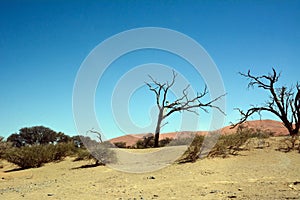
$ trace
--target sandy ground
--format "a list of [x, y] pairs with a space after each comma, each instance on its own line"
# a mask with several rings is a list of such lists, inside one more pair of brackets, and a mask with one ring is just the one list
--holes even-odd
[[202, 159], [194, 163], [180, 164], [173, 164], [157, 171], [145, 173], [128, 173], [115, 170], [106, 166], [102, 166], [91, 168], [75, 168], [92, 163], [88, 161], [72, 162], [72, 158], [68, 158], [61, 162], [47, 164], [40, 168], [16, 171], [7, 171], [17, 168], [12, 164], [2, 161], [4, 164], [4, 168], [0, 169], [0, 199], [82, 199], [137, 200], [160, 199], [164, 200], [173, 199], [250, 199], [300, 199], [300, 154], [296, 152], [285, 153], [274, 150], [272, 144], [271, 147], [240, 152], [240, 155], [227, 158]]

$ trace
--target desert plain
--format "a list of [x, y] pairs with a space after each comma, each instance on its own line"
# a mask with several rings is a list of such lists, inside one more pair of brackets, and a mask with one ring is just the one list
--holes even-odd
[[[2, 160], [3, 167], [0, 171], [0, 199], [62, 199], [73, 199], [124, 200], [140, 200], [159, 199], [163, 200], [174, 199], [180, 200], [185, 199], [193, 200], [202, 199], [276, 199], [300, 199], [300, 154], [296, 151], [286, 153], [275, 150], [282, 137], [272, 137], [267, 139], [268, 146], [264, 148], [252, 148], [242, 151], [237, 155], [226, 158], [208, 158], [200, 159], [193, 163], [178, 164], [174, 163], [170, 163], [163, 168], [158, 170], [144, 173], [129, 173], [114, 169], [108, 166], [89, 167], [81, 168], [82, 166], [91, 165], [93, 161], [83, 161], [73, 162], [74, 158], [69, 157], [60, 162], [46, 164], [39, 168], [20, 170], [14, 165]], [[146, 150], [135, 150], [145, 154]], [[150, 161], [143, 164], [156, 164]]]

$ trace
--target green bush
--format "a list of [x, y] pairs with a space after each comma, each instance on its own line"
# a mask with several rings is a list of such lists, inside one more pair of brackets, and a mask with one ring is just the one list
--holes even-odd
[[4, 159], [5, 159], [9, 162], [13, 163], [24, 169], [29, 168], [33, 168], [42, 166], [45, 163], [47, 163], [55, 161], [59, 161], [66, 157], [67, 156], [74, 154], [74, 149], [75, 151], [74, 145], [71, 143], [62, 143], [55, 145], [51, 144], [45, 145], [38, 145], [19, 147], [21, 148], [14, 147], [7, 150], [4, 155]]

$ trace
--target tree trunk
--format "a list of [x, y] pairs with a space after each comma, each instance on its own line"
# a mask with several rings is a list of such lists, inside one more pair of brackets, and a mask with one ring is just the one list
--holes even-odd
[[159, 147], [159, 137], [161, 125], [161, 123], [163, 119], [163, 111], [164, 109], [163, 108], [159, 110], [159, 113], [156, 127], [154, 139], [154, 147]]
[[[290, 135], [292, 138], [292, 149], [296, 148], [295, 147], [295, 144], [298, 138], [298, 133], [299, 129], [298, 131], [296, 128], [290, 131]], [[300, 151], [300, 146], [299, 149]]]

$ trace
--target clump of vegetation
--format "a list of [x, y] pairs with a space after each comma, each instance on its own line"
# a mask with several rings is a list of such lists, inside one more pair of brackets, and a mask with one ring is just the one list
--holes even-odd
[[[150, 138], [145, 138], [138, 140], [134, 146], [132, 148], [142, 149], [149, 148], [153, 148], [154, 146], [155, 140], [153, 136], [152, 138], [148, 139]], [[171, 138], [167, 138], [163, 139], [159, 141], [159, 145], [157, 146], [162, 147], [169, 145], [172, 140]]]
[[[230, 155], [237, 155], [239, 151], [243, 149], [241, 148], [249, 139], [254, 138], [264, 139], [269, 137], [273, 135], [271, 132], [265, 131], [258, 129], [257, 130], [245, 128], [246, 129], [240, 129], [235, 133], [234, 134], [222, 135], [221, 134], [218, 140], [207, 156], [210, 157], [222, 157], [224, 158], [229, 156]], [[190, 146], [184, 154], [178, 161], [180, 163], [190, 162], [194, 162], [199, 158], [200, 150], [204, 140], [204, 136], [196, 136]]]
[[115, 152], [109, 148], [114, 146], [108, 142], [102, 142], [100, 143], [94, 140], [89, 137], [81, 136], [80, 135], [71, 137], [60, 132], [57, 133], [49, 128], [42, 126], [36, 126], [32, 127], [19, 129], [19, 133], [14, 133], [7, 138], [8, 142], [4, 142], [2, 136], [0, 139], [0, 159], [4, 159], [19, 166], [19, 167], [23, 169], [39, 167], [46, 163], [60, 161], [69, 156], [77, 156], [76, 160], [81, 160], [94, 159], [97, 165], [103, 165], [112, 162], [115, 158]]
[[[191, 134], [176, 138], [171, 138], [167, 137], [163, 139], [159, 140], [159, 147], [172, 146], [190, 145], [193, 141], [195, 137], [195, 135], [196, 134], [192, 133]], [[149, 148], [153, 148], [155, 140], [154, 137], [148, 138], [150, 137], [144, 137], [144, 138], [137, 141], [136, 144], [131, 147], [132, 148], [140, 149]]]
[[197, 135], [193, 138], [192, 142], [181, 158], [179, 158], [178, 163], [194, 162], [198, 159], [199, 155], [200, 149], [204, 140], [204, 136], [198, 135]]
[[91, 154], [96, 160], [96, 164], [103, 165], [109, 164], [110, 163], [114, 163], [116, 160], [116, 156], [115, 151], [113, 151], [110, 147], [105, 144], [102, 144], [102, 143], [95, 146], [91, 149], [90, 150]]
[[114, 145], [118, 148], [127, 148], [126, 143], [127, 142], [115, 142]]
[[113, 152], [112, 145], [108, 142], [105, 142], [96, 144], [93, 145], [88, 147], [88, 149], [84, 148], [79, 150], [77, 154], [77, 156], [74, 160], [74, 161], [87, 160], [92, 160], [95, 162], [95, 166], [102, 165], [104, 165], [115, 162], [116, 160], [116, 155], [114, 150]]
[[3, 159], [4, 157], [4, 155], [8, 148], [9, 149], [11, 146], [11, 144], [7, 142], [5, 142], [3, 137], [0, 136], [0, 159]]
[[159, 145], [160, 147], [169, 146], [170, 144], [173, 140], [172, 138], [167, 137], [163, 139], [162, 138], [159, 142]]
[[81, 149], [77, 151], [76, 158], [72, 161], [76, 162], [74, 161], [89, 160], [94, 159], [94, 158], [91, 154], [87, 149]]
[[208, 157], [226, 157], [230, 155], [237, 155], [239, 151], [243, 149], [241, 148], [249, 139], [253, 138], [264, 139], [269, 137], [273, 135], [273, 133], [267, 131], [263, 131], [259, 129], [253, 130], [255, 129], [250, 129], [246, 128], [244, 129], [238, 129], [238, 131], [237, 132], [233, 134], [223, 135], [220, 136], [216, 144], [213, 149], [212, 149], [208, 155]]
[[146, 141], [145, 139], [141, 139], [137, 141], [135, 145], [132, 147], [138, 149], [153, 148], [154, 146], [154, 138], [150, 139], [152, 140]]
[[5, 152], [10, 148], [11, 148], [11, 144], [7, 142], [5, 142], [3, 137], [0, 136], [0, 168], [3, 168], [3, 164], [1, 163], [1, 159], [4, 159]]
[[42, 126], [34, 126], [27, 128], [27, 127], [19, 129], [19, 133], [15, 133], [10, 135], [5, 143], [1, 142], [0, 149], [0, 157], [8, 161], [17, 165], [22, 168], [26, 168], [39, 167], [46, 163], [55, 161], [59, 161], [63, 159], [67, 156], [75, 154], [76, 149], [71, 137], [59, 132], [58, 133], [54, 131], [49, 128]]
[[284, 152], [286, 153], [291, 151], [292, 150], [298, 150], [299, 154], [300, 152], [300, 142], [299, 137], [295, 138], [294, 138], [290, 136], [288, 137], [286, 137], [280, 140], [276, 150], [279, 151]]
[[32, 168], [39, 167], [46, 163], [57, 161], [59, 161], [66, 157], [66, 156], [73, 155], [74, 151], [74, 145], [71, 143], [62, 143], [60, 144], [55, 144], [57, 145], [52, 144], [44, 145], [37, 145], [18, 147], [14, 147], [7, 150], [4, 155], [4, 159], [5, 159], [10, 162], [15, 164], [24, 169], [28, 168]]
[[189, 145], [194, 141], [196, 135], [193, 133], [189, 134], [189, 135], [176, 138], [172, 139], [168, 145], [169, 146], [174, 146]]
[[[159, 140], [159, 147], [172, 146], [189, 145], [190, 145], [194, 138], [194, 135], [191, 135], [187, 137], [183, 137], [175, 138], [175, 139], [167, 137], [163, 139]], [[147, 148], [153, 148], [154, 146], [155, 141], [154, 137], [150, 138], [144, 138], [137, 141], [135, 145], [132, 146], [132, 148], [142, 149]]]

